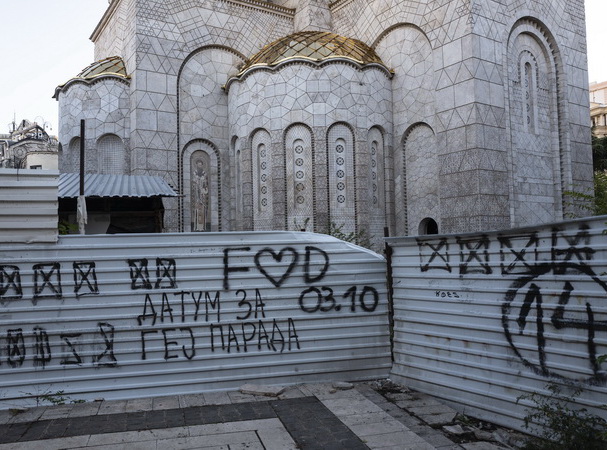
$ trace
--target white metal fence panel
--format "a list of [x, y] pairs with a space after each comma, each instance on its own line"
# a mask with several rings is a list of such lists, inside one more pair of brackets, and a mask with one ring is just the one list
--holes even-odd
[[0, 243], [22, 243], [57, 242], [58, 208], [58, 190], [57, 186], [58, 172], [52, 171], [17, 169], [0, 169]]
[[0, 362], [2, 406], [7, 407], [44, 394], [64, 391], [71, 399], [124, 398], [228, 389], [247, 383], [284, 384], [319, 381], [371, 379], [388, 376], [391, 367], [384, 260], [380, 255], [327, 236], [308, 233], [264, 232], [258, 233], [218, 233], [99, 236], [62, 236], [56, 245], [0, 246]]
[[441, 397], [463, 412], [512, 427], [521, 427], [527, 409], [535, 403], [525, 399], [517, 402], [518, 397], [536, 392], [544, 392], [549, 382], [556, 381], [583, 389], [575, 401], [590, 411], [605, 417], [607, 412], [597, 407], [607, 404], [607, 363], [601, 363], [601, 355], [607, 354], [607, 255], [606, 216], [592, 219], [500, 232], [446, 236], [432, 236], [387, 239], [393, 250], [393, 278], [395, 317], [395, 361], [391, 377], [415, 389]]

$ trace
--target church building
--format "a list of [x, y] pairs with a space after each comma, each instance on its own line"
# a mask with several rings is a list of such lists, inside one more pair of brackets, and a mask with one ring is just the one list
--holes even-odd
[[371, 236], [378, 243], [386, 226], [392, 235], [451, 233], [509, 228], [561, 220], [569, 212], [564, 192], [592, 190], [592, 174], [584, 6], [583, 0], [112, 0], [92, 35], [96, 62], [55, 90], [59, 106], [60, 171], [78, 172], [80, 119], [86, 119], [86, 171], [92, 173], [161, 176], [182, 195], [165, 201], [165, 231], [301, 230], [324, 232], [335, 226], [345, 233]]

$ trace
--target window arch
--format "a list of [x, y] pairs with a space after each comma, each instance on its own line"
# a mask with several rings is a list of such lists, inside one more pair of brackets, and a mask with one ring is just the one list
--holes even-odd
[[401, 173], [397, 175], [400, 190], [397, 199], [397, 233], [414, 234], [419, 231], [415, 226], [424, 218], [441, 216], [440, 201], [440, 186], [441, 180], [437, 141], [434, 131], [427, 123], [418, 122], [407, 129], [403, 137], [402, 146], [402, 166]]
[[354, 171], [356, 166], [354, 147], [354, 135], [351, 128], [344, 123], [337, 123], [330, 128], [327, 135], [327, 162], [329, 178], [329, 213], [331, 222], [342, 229], [345, 233], [357, 232], [356, 212], [356, 196], [355, 175]]
[[506, 72], [507, 76], [507, 110], [509, 117], [511, 150], [508, 155], [510, 178], [508, 194], [511, 202], [510, 215], [511, 226], [523, 226], [560, 220], [563, 214], [562, 192], [565, 187], [571, 184], [569, 150], [566, 140], [562, 140], [563, 121], [565, 112], [562, 108], [563, 95], [561, 85], [563, 81], [559, 49], [545, 25], [532, 18], [522, 18], [513, 26], [507, 44]]
[[285, 229], [300, 230], [308, 223], [314, 230], [314, 175], [313, 170], [314, 150], [312, 132], [305, 124], [295, 124], [288, 129], [285, 135], [285, 162], [286, 220]]
[[434, 219], [430, 218], [425, 218], [419, 223], [418, 231], [419, 235], [433, 235], [439, 233], [439, 228], [437, 223]]
[[272, 229], [273, 214], [272, 160], [270, 135], [265, 129], [261, 129], [254, 132], [251, 139], [253, 194], [253, 220], [254, 230], [267, 230]]
[[217, 149], [208, 141], [200, 139], [192, 141], [185, 146], [182, 159], [184, 166], [182, 171], [183, 175], [183, 191], [185, 195], [184, 220], [186, 231], [221, 231], [221, 200], [220, 165]]
[[97, 144], [98, 173], [103, 174], [109, 174], [118, 175], [126, 173], [125, 158], [125, 151], [124, 144], [118, 136], [111, 134], [107, 134], [98, 139]]

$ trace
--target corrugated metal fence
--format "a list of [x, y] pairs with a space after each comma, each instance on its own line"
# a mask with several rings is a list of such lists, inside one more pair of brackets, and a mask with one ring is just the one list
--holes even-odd
[[0, 242], [20, 242], [24, 243], [49, 242], [57, 242], [58, 191], [57, 182], [59, 175], [57, 171], [50, 171], [18, 169], [0, 169]]
[[304, 382], [385, 378], [391, 368], [385, 277], [385, 260], [379, 255], [324, 235], [285, 232], [249, 233], [62, 236], [56, 245], [0, 245], [0, 362], [2, 406], [7, 407], [47, 393], [63, 391], [73, 399], [124, 398], [237, 388], [244, 383], [286, 384]]
[[393, 378], [411, 387], [443, 398], [461, 411], [509, 426], [520, 427], [526, 409], [534, 404], [527, 399], [516, 401], [518, 397], [544, 391], [549, 382], [556, 381], [570, 386], [564, 394], [581, 387], [581, 393], [574, 400], [594, 413], [606, 417], [606, 411], [597, 407], [607, 404], [607, 363], [601, 363], [601, 355], [607, 354], [607, 254], [606, 217], [492, 233], [387, 239], [393, 250], [394, 305], [395, 309], [395, 361], [392, 373]]

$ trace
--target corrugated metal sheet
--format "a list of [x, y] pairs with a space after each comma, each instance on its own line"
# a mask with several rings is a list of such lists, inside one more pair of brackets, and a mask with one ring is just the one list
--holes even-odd
[[607, 404], [607, 367], [596, 359], [607, 352], [607, 238], [605, 234], [607, 217], [592, 219], [500, 232], [446, 236], [431, 236], [387, 239], [393, 250], [393, 262], [395, 321], [395, 362], [391, 377], [413, 388], [441, 397], [463, 412], [508, 426], [520, 428], [527, 409], [534, 404], [528, 400], [516, 401], [519, 396], [545, 391], [547, 384], [553, 380], [584, 388], [575, 402], [604, 418], [607, 412], [597, 407]]
[[0, 169], [0, 243], [23, 243], [56, 242], [58, 234], [57, 229], [58, 215], [57, 180], [59, 174], [55, 171], [4, 169]]
[[71, 399], [118, 398], [187, 393], [235, 388], [246, 383], [287, 384], [305, 382], [373, 379], [387, 376], [391, 367], [385, 277], [385, 260], [379, 255], [324, 235], [286, 232], [220, 233], [131, 235], [61, 236], [57, 245], [0, 247], [0, 367], [2, 378], [2, 404], [6, 407], [47, 392], [64, 391]]
[[[172, 197], [177, 197], [178, 195], [162, 178], [155, 176], [140, 176], [120, 175], [98, 174], [85, 174], [85, 197], [151, 197], [155, 196]], [[79, 194], [80, 181], [79, 174], [71, 173], [61, 173], [59, 180], [59, 198], [76, 198]]]

